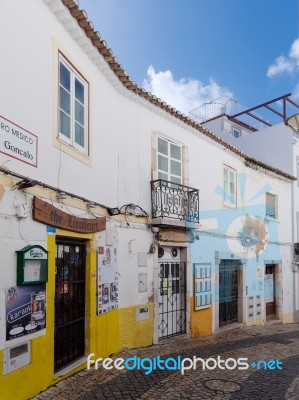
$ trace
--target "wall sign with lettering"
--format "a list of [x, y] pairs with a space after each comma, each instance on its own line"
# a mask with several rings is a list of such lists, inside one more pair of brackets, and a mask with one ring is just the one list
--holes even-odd
[[37, 167], [37, 157], [38, 141], [38, 137], [27, 130], [14, 123], [0, 115], [0, 152], [30, 165]]
[[75, 232], [84, 233], [92, 233], [101, 231], [106, 229], [106, 217], [93, 218], [91, 219], [78, 217], [60, 210], [48, 203], [34, 196], [33, 201], [33, 219], [40, 222], [56, 227]]

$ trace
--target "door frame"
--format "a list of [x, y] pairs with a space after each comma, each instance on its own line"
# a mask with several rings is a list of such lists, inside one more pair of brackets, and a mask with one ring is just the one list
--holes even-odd
[[[239, 320], [239, 311], [238, 307], [239, 299], [239, 283], [240, 271], [241, 263], [237, 260], [225, 260], [221, 259], [219, 266], [219, 327], [226, 326]], [[220, 293], [221, 281], [220, 277], [223, 272], [223, 278], [228, 281], [230, 287], [224, 287], [223, 292], [227, 295], [232, 293], [232, 289], [236, 289], [235, 296], [230, 301], [226, 301], [220, 302]], [[236, 306], [232, 306], [236, 309], [236, 314], [229, 314], [231, 318], [234, 315], [235, 319], [233, 320], [229, 319], [227, 313], [227, 309], [230, 303], [231, 307], [233, 302]], [[225, 317], [220, 326], [220, 319], [221, 315], [220, 310], [220, 304], [225, 304], [226, 313]], [[223, 261], [225, 265], [220, 265]]]
[[213, 308], [214, 312], [213, 319], [213, 328], [212, 333], [217, 333], [222, 327], [219, 326], [219, 265], [222, 260], [229, 261], [237, 261], [241, 264], [238, 269], [238, 322], [240, 323], [245, 322], [246, 316], [246, 264], [247, 260], [236, 256], [235, 254], [229, 252], [225, 252], [215, 251], [215, 291], [214, 296], [215, 300], [213, 303]]
[[[266, 274], [266, 267], [271, 265], [272, 266], [273, 266], [274, 271], [273, 275], [274, 293], [275, 315], [275, 319], [282, 320], [283, 318], [283, 310], [282, 287], [282, 264], [280, 260], [265, 260], [264, 263], [264, 277]], [[266, 310], [266, 306], [265, 291], [264, 294], [264, 320], [266, 323], [267, 319]]]
[[[52, 338], [51, 365], [53, 365], [53, 378], [55, 379], [59, 378], [79, 367], [82, 368], [86, 363], [86, 355], [92, 352], [96, 345], [96, 336], [95, 331], [90, 329], [96, 317], [96, 303], [94, 295], [96, 292], [97, 255], [95, 250], [96, 246], [96, 238], [94, 234], [77, 233], [57, 228], [55, 235], [48, 235], [48, 248], [49, 254], [48, 258], [49, 264], [49, 278], [47, 288], [48, 308], [47, 321], [47, 325], [53, 327], [51, 334]], [[56, 254], [56, 237], [67, 240], [84, 240], [86, 248], [85, 293], [85, 318], [86, 322], [85, 339], [85, 356], [66, 367], [54, 373], [54, 336], [55, 314], [55, 286]]]
[[[190, 293], [192, 293], [192, 277], [190, 271], [190, 262], [189, 249], [188, 247], [189, 243], [177, 242], [160, 242], [161, 247], [175, 247], [180, 249], [180, 261], [185, 263], [185, 303], [186, 333], [189, 337], [190, 333]], [[159, 264], [158, 251], [155, 251], [153, 259], [153, 271], [154, 301], [154, 322], [153, 343], [156, 344], [161, 343], [159, 337], [159, 307], [160, 285], [160, 273]]]
[[[60, 244], [64, 246], [74, 246], [78, 245], [82, 246], [82, 250], [84, 251], [84, 325], [83, 330], [84, 340], [83, 338], [84, 345], [84, 349], [82, 354], [72, 360], [56, 370], [55, 369], [55, 351], [56, 347], [55, 338], [55, 331], [56, 327], [55, 323], [56, 305], [56, 288], [57, 268], [55, 263], [54, 292], [54, 373], [59, 374], [61, 370], [67, 369], [78, 362], [82, 357], [85, 357], [86, 353], [85, 345], [86, 341], [86, 282], [87, 277], [86, 270], [86, 241], [81, 239], [75, 238], [56, 236], [55, 241], [55, 255], [57, 251], [57, 246]], [[75, 322], [75, 320], [73, 320], [65, 325], [69, 326], [69, 324]]]

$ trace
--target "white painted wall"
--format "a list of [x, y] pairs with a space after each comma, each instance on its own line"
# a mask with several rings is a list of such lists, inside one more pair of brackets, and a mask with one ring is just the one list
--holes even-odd
[[[5, 2], [0, 15], [1, 28], [10, 35], [0, 37], [0, 49], [8, 55], [1, 60], [0, 88], [5, 95], [0, 96], [0, 114], [37, 135], [39, 139], [38, 169], [0, 153], [0, 162], [11, 170], [111, 207], [132, 203], [138, 204], [150, 214], [151, 210], [150, 182], [151, 178], [151, 140], [154, 132], [187, 146], [189, 156], [189, 186], [200, 189], [200, 211], [223, 209], [223, 198], [215, 193], [216, 185], [223, 186], [223, 164], [249, 175], [248, 196], [253, 196], [267, 181], [279, 196], [279, 238], [282, 243], [291, 243], [290, 212], [291, 184], [266, 172], [252, 170], [244, 165], [244, 161], [224, 147], [126, 90], [123, 87], [74, 22], [69, 12], [59, 0], [51, 0], [51, 8], [57, 12], [55, 16], [44, 2], [36, 0], [29, 0], [18, 4], [17, 12], [13, 2]], [[66, 54], [84, 74], [90, 83], [90, 129], [92, 136], [92, 167], [88, 166], [53, 146], [53, 131], [57, 134], [56, 122], [52, 117], [54, 87], [53, 72], [58, 66], [53, 64], [53, 42], [60, 44], [60, 49], [67, 49]], [[149, 260], [148, 273], [148, 293], [138, 293], [138, 272], [137, 253], [148, 251], [153, 236], [147, 228], [119, 226], [115, 223], [119, 243], [120, 305], [125, 306], [147, 302], [152, 293], [152, 272], [153, 262]], [[24, 232], [19, 232], [23, 225], [14, 217], [4, 219], [1, 229], [7, 240], [2, 251], [7, 259], [7, 278], [0, 285], [15, 284], [14, 260], [11, 255], [17, 249], [32, 241], [45, 242], [45, 227], [28, 219]], [[18, 191], [8, 194], [7, 203], [1, 202], [1, 214], [15, 213], [11, 209], [12, 199]], [[284, 250], [283, 261], [286, 271], [289, 266], [289, 250]], [[77, 36], [76, 41], [65, 29], [74, 25], [73, 35]], [[132, 240], [135, 246], [133, 252], [128, 248]], [[89, 56], [82, 49], [79, 43], [83, 44]], [[18, 29], [12, 30], [11, 20]], [[285, 308], [289, 310], [290, 305], [286, 302]], [[242, 202], [239, 194], [238, 205]]]

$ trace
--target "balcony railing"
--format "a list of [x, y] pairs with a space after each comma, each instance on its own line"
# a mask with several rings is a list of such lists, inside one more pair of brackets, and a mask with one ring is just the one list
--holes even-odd
[[179, 184], [164, 180], [159, 179], [151, 182], [152, 204], [152, 218], [169, 218], [187, 222], [199, 223], [199, 190]]

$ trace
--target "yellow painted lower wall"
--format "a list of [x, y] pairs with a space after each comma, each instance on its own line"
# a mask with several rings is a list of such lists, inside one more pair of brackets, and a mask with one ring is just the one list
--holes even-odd
[[289, 313], [291, 314], [284, 314], [283, 317], [283, 323], [286, 324], [290, 323], [294, 323], [294, 317], [293, 313]]
[[96, 320], [96, 342], [94, 347], [93, 345], [90, 352], [94, 352], [97, 358], [102, 357], [108, 357], [112, 354], [119, 352], [120, 348], [119, 309], [117, 309], [108, 313], [97, 317]]
[[39, 393], [39, 391], [47, 388], [51, 384], [53, 375], [53, 347], [49, 344], [48, 335], [31, 340], [32, 352], [32, 363], [29, 365], [4, 376], [2, 375], [3, 353], [1, 350], [0, 364], [1, 362], [0, 391], [0, 398], [4, 400], [21, 400], [28, 399]]
[[265, 324], [265, 321], [260, 319], [260, 320], [249, 321], [245, 324], [243, 325], [248, 326], [260, 326]]
[[194, 311], [194, 298], [192, 297], [190, 301], [191, 302], [190, 307], [191, 305], [190, 311], [191, 309], [191, 325], [190, 329], [191, 333], [191, 337], [194, 338], [211, 335], [212, 333], [212, 307], [201, 310]]
[[[47, 248], [48, 252], [48, 272], [47, 295], [47, 310], [46, 335], [31, 340], [31, 364], [6, 375], [3, 375], [3, 351], [0, 351], [0, 400], [27, 400], [38, 394], [52, 385], [72, 374], [86, 367], [85, 363], [64, 375], [56, 379], [54, 377], [54, 323], [55, 273], [56, 239], [54, 235], [49, 235]], [[86, 316], [87, 326], [85, 334], [86, 342], [85, 354], [95, 353], [97, 357], [107, 357], [112, 354], [119, 352], [120, 348], [119, 330], [119, 310], [114, 310], [106, 314], [99, 316], [96, 315], [96, 257], [95, 244], [93, 243], [91, 235], [81, 235], [86, 241], [86, 246], [91, 250], [87, 252], [86, 267]], [[59, 236], [76, 236], [69, 232], [59, 231]]]
[[[154, 321], [153, 314], [153, 303], [146, 304], [124, 308], [119, 308], [120, 335], [120, 345], [121, 349], [128, 348], [133, 348], [144, 347], [149, 346], [153, 344], [153, 329]], [[149, 307], [149, 320], [137, 321], [136, 318], [136, 309], [142, 307]]]

